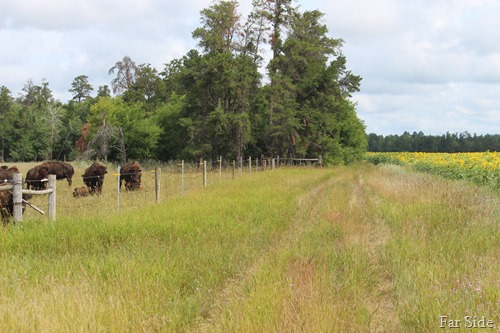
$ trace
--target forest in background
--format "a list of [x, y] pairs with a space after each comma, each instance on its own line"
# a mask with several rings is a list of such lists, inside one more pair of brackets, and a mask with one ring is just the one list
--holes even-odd
[[439, 152], [448, 153], [471, 152], [500, 151], [500, 134], [491, 134], [481, 135], [471, 134], [467, 132], [457, 133], [446, 133], [442, 135], [426, 135], [422, 132], [413, 132], [412, 134], [405, 132], [401, 135], [389, 135], [385, 136], [372, 133], [368, 134], [367, 138], [368, 142], [368, 151], [373, 152]]
[[80, 158], [119, 161], [134, 159], [153, 159], [163, 161], [179, 159], [193, 160], [225, 158], [231, 160], [246, 156], [269, 156], [315, 158], [322, 154], [324, 163], [337, 164], [349, 163], [361, 158], [367, 147], [366, 128], [356, 113], [355, 105], [350, 99], [353, 92], [359, 91], [361, 78], [347, 69], [345, 57], [342, 53], [343, 40], [330, 38], [327, 27], [320, 21], [324, 14], [316, 10], [302, 12], [292, 5], [292, 0], [255, 0], [253, 9], [245, 21], [241, 19], [237, 1], [219, 1], [200, 12], [201, 25], [191, 33], [198, 45], [179, 59], [174, 59], [159, 70], [146, 63], [137, 65], [128, 55], [116, 62], [108, 71], [112, 78], [109, 86], [101, 86], [95, 91], [87, 75], [80, 75], [69, 85], [73, 98], [67, 102], [56, 101], [46, 78], [39, 85], [30, 78], [17, 98], [6, 86], [0, 86], [0, 161], [72, 160]]

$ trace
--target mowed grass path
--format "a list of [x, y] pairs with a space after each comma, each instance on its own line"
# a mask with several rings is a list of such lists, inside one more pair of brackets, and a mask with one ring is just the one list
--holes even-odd
[[476, 330], [496, 332], [500, 324], [500, 261], [499, 196], [481, 189], [423, 174], [412, 173], [396, 166], [358, 165], [340, 168], [279, 170], [226, 181], [170, 199], [156, 206], [149, 206], [140, 211], [92, 218], [62, 218], [53, 223], [47, 221], [25, 222], [22, 227], [2, 227], [0, 242], [0, 332], [387, 332], [441, 332], [439, 315], [461, 321], [460, 331], [466, 331], [464, 316], [484, 317], [494, 322], [494, 328]]

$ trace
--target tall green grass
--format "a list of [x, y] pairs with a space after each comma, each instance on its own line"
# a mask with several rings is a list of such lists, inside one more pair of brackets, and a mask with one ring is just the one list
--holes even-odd
[[484, 316], [495, 323], [495, 328], [481, 331], [497, 331], [500, 324], [500, 284], [499, 196], [481, 188], [412, 172], [397, 166], [360, 165], [327, 169], [283, 169], [215, 183], [206, 188], [194, 188], [183, 196], [173, 194], [157, 205], [145, 202], [142, 209], [98, 214], [61, 214], [56, 222], [39, 219], [29, 220], [18, 226], [7, 225], [0, 233], [0, 332], [361, 332], [441, 332], [439, 315], [462, 321], [461, 331], [466, 331], [464, 316]]
[[461, 320], [458, 331], [466, 331], [467, 327], [466, 317], [480, 319], [484, 317], [494, 322], [494, 328], [489, 329], [475, 327], [481, 331], [498, 331], [500, 327], [500, 256], [500, 222], [499, 197], [495, 194], [489, 194], [478, 187], [473, 187], [462, 183], [445, 181], [436, 177], [403, 173], [395, 174], [392, 167], [381, 168], [379, 179], [372, 181], [378, 195], [372, 197], [379, 217], [389, 225], [394, 236], [388, 243], [385, 251], [387, 267], [393, 276], [395, 296], [398, 300], [398, 312], [406, 332], [438, 331], [439, 316], [446, 316], [450, 319]]
[[54, 222], [25, 222], [19, 227], [8, 226], [2, 230], [0, 259], [1, 295], [0, 331], [176, 331], [184, 329], [197, 317], [209, 312], [213, 299], [228, 280], [242, 273], [287, 227], [298, 208], [292, 201], [311, 183], [318, 183], [328, 171], [310, 174], [293, 170], [239, 180], [188, 193], [183, 197], [177, 197], [145, 210], [98, 218], [61, 218]]

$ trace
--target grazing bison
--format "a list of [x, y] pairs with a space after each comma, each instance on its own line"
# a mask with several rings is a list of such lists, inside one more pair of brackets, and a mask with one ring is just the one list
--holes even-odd
[[43, 165], [47, 165], [49, 170], [49, 174], [51, 174], [56, 175], [56, 179], [58, 180], [63, 179], [67, 179], [69, 187], [70, 186], [72, 185], [72, 177], [74, 173], [74, 168], [69, 163], [63, 162], [52, 161], [50, 162], [44, 162]]
[[[0, 215], [4, 225], [13, 214], [14, 209], [13, 196], [10, 190], [1, 190], [2, 186], [6, 186], [8, 184], [12, 184], [13, 177], [15, 173], [19, 173], [19, 169], [16, 167], [4, 168], [3, 166], [0, 170]], [[23, 194], [23, 199], [26, 200], [30, 198], [30, 195]], [[23, 213], [25, 208], [25, 204], [23, 202]]]
[[76, 198], [81, 197], [85, 197], [89, 195], [89, 190], [88, 188], [84, 186], [85, 187], [79, 187], [74, 189], [73, 193], [73, 197]]
[[107, 172], [107, 167], [97, 162], [94, 162], [90, 167], [86, 169], [83, 175], [82, 174], [84, 184], [88, 187], [89, 192], [92, 194], [96, 193], [101, 194], [105, 175]]
[[13, 178], [13, 174], [15, 173], [19, 173], [19, 169], [18, 168], [14, 166], [15, 167], [2, 166], [0, 169], [0, 183], [5, 183], [11, 181]]
[[140, 166], [136, 160], [132, 163], [128, 163], [120, 168], [120, 190], [122, 185], [122, 180], [125, 184], [126, 189], [130, 191], [139, 189], [141, 185], [141, 178], [142, 174]]
[[47, 181], [49, 173], [49, 168], [46, 164], [42, 164], [34, 167], [28, 170], [25, 181], [28, 189], [41, 190], [46, 189], [47, 185]]

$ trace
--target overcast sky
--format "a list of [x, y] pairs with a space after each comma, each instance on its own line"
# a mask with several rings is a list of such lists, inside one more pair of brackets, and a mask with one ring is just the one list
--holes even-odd
[[[302, 11], [316, 9], [325, 14], [324, 22], [328, 27], [330, 36], [345, 40], [343, 52], [347, 58], [347, 66], [353, 73], [362, 77], [361, 92], [354, 94], [358, 115], [365, 123], [368, 133], [386, 134], [401, 134], [405, 131], [422, 131], [426, 134], [442, 134], [448, 131], [453, 133], [466, 131], [479, 134], [500, 134], [500, 0], [302, 0], [295, 3]], [[87, 75], [95, 93], [100, 85], [110, 85], [109, 69], [127, 54], [137, 64], [148, 63], [161, 71], [165, 64], [184, 55], [196, 45], [190, 34], [200, 25], [200, 11], [212, 4], [212, 0], [49, 0], [0, 0], [0, 86], [6, 86], [16, 98], [27, 80], [32, 79], [38, 86], [45, 78], [57, 99], [66, 102], [72, 97], [68, 91], [74, 78], [80, 75]], [[240, 10], [247, 14], [251, 5], [251, 0], [240, 0]]]

